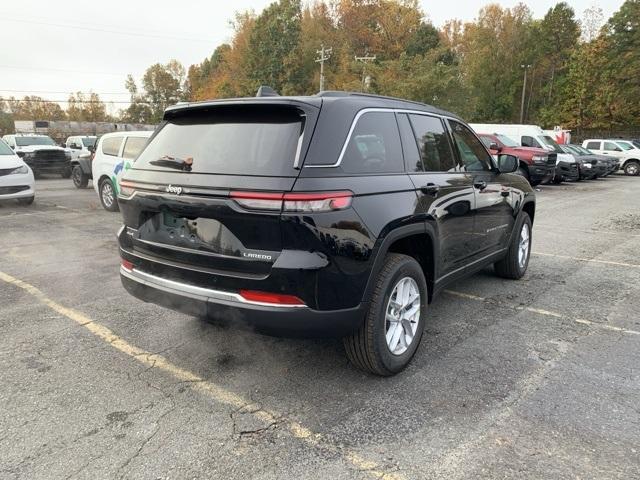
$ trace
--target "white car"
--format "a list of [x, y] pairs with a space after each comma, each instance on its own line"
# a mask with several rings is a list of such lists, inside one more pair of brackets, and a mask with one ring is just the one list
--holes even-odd
[[125, 171], [129, 169], [139, 154], [144, 149], [153, 131], [128, 131], [105, 134], [98, 140], [92, 164], [92, 175], [94, 188], [102, 205], [106, 210], [115, 212], [119, 210], [117, 200], [120, 179]]
[[88, 147], [94, 147], [97, 140], [97, 136], [72, 136], [68, 137], [65, 143], [65, 147], [70, 150], [72, 161], [78, 160], [81, 155], [90, 155], [91, 153]]
[[33, 173], [30, 167], [2, 140], [0, 140], [0, 200], [17, 199], [19, 203], [26, 205], [32, 204], [35, 198], [35, 182]]
[[583, 147], [595, 153], [614, 157], [619, 160], [619, 168], [623, 170], [627, 176], [636, 176], [640, 174], [640, 151], [633, 142], [614, 139], [588, 139], [583, 142]]
[[70, 150], [56, 145], [55, 141], [49, 136], [38, 134], [12, 134], [3, 136], [3, 139], [14, 151], [32, 170], [36, 177], [41, 174], [59, 174], [64, 178], [70, 178], [71, 174], [71, 165], [70, 167], [71, 154]]

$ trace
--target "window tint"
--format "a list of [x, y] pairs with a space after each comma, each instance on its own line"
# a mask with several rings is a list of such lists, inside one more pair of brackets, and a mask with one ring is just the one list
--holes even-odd
[[155, 136], [142, 151], [135, 164], [136, 168], [167, 171], [176, 169], [161, 162], [163, 158], [170, 157], [179, 161], [189, 158], [193, 159], [192, 171], [198, 173], [210, 173], [238, 175], [291, 176], [297, 175], [294, 165], [304, 126], [304, 120], [298, 110], [290, 107], [262, 106], [243, 106], [235, 105], [231, 107], [222, 106], [200, 111], [187, 110], [176, 114], [159, 130]]
[[393, 112], [367, 112], [360, 117], [352, 134], [344, 154], [341, 165], [344, 172], [349, 173], [394, 173], [403, 171], [403, 159], [397, 123]]
[[621, 151], [621, 150], [615, 143], [611, 142], [604, 142], [604, 148], [602, 148], [606, 151]]
[[424, 169], [413, 130], [408, 118], [407, 114], [397, 114], [398, 125], [400, 129], [400, 132], [405, 163], [408, 172], [422, 172]]
[[453, 138], [459, 152], [462, 163], [461, 167], [465, 171], [490, 171], [492, 163], [490, 155], [486, 150], [482, 144], [468, 128], [458, 122], [450, 121]]
[[148, 138], [144, 137], [132, 137], [127, 138], [123, 152], [123, 158], [128, 159], [135, 159], [139, 154], [147, 143]]
[[82, 137], [82, 142], [85, 147], [94, 146], [96, 142], [97, 138], [98, 137], [84, 137], [83, 139]]
[[529, 147], [531, 147], [542, 148], [541, 144], [533, 137], [529, 136], [522, 136], [521, 140], [522, 146]]
[[101, 148], [103, 154], [108, 155], [114, 156], [118, 156], [120, 148], [123, 138], [121, 137], [111, 137], [103, 140]]
[[488, 148], [490, 148], [492, 143], [495, 143], [493, 140], [487, 137], [481, 136], [480, 139], [484, 145]]
[[617, 142], [617, 144], [622, 150], [626, 151], [634, 149], [634, 148], [630, 143], [624, 142]]
[[591, 141], [593, 142], [588, 142], [586, 148], [590, 150], [600, 150], [601, 143], [597, 141]]
[[17, 146], [44, 145], [45, 146], [55, 146], [55, 142], [50, 137], [42, 135], [44, 136], [21, 136], [15, 137], [15, 139]]
[[451, 148], [447, 135], [441, 120], [439, 118], [422, 115], [409, 115], [414, 129], [425, 171], [449, 171], [455, 168], [455, 164]]

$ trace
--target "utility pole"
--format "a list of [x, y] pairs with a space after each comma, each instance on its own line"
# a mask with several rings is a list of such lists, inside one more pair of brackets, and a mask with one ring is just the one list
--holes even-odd
[[354, 56], [355, 61], [364, 63], [362, 74], [362, 81], [361, 79], [362, 86], [362, 90], [364, 91], [368, 90], [369, 85], [370, 81], [368, 82], [366, 81], [370, 78], [366, 76], [366, 64], [373, 62], [377, 59], [375, 55], [371, 56], [368, 55], [368, 52], [365, 52], [365, 55], [361, 57]]
[[528, 69], [531, 68], [531, 65], [524, 65], [524, 64], [520, 67], [524, 69], [524, 79], [522, 93], [521, 105], [520, 124], [524, 124], [524, 115], [525, 101], [526, 93], [527, 77]]
[[320, 92], [324, 91], [324, 85], [325, 81], [324, 74], [324, 62], [328, 60], [331, 56], [332, 52], [332, 48], [325, 48], [323, 43], [321, 45], [321, 49], [316, 51], [318, 55], [315, 61], [316, 63], [320, 63]]

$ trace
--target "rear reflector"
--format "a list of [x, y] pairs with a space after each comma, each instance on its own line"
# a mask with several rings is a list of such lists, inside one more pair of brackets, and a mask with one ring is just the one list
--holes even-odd
[[346, 209], [351, 205], [353, 193], [349, 191], [330, 192], [284, 193], [243, 192], [234, 191], [229, 194], [240, 206], [250, 209], [292, 212], [323, 212]]
[[119, 182], [120, 191], [120, 195], [125, 197], [129, 197], [130, 196], [134, 193], [135, 189], [135, 184], [123, 180]]
[[295, 296], [257, 291], [249, 290], [240, 290], [239, 295], [247, 301], [278, 305], [305, 305], [301, 299]]
[[129, 260], [122, 259], [121, 262], [122, 267], [126, 269], [127, 270], [133, 270], [134, 266], [132, 262], [128, 261]]

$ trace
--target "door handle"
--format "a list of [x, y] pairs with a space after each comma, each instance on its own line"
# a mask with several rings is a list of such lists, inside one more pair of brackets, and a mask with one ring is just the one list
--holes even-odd
[[502, 190], [501, 192], [501, 196], [504, 197], [509, 197], [510, 195], [510, 191], [506, 190]]
[[482, 180], [480, 181], [474, 181], [474, 184], [473, 184], [475, 188], [481, 191], [487, 188], [487, 182]]
[[427, 185], [421, 187], [420, 190], [424, 193], [428, 195], [435, 195], [439, 192], [440, 188], [438, 185], [432, 183], [428, 183]]

